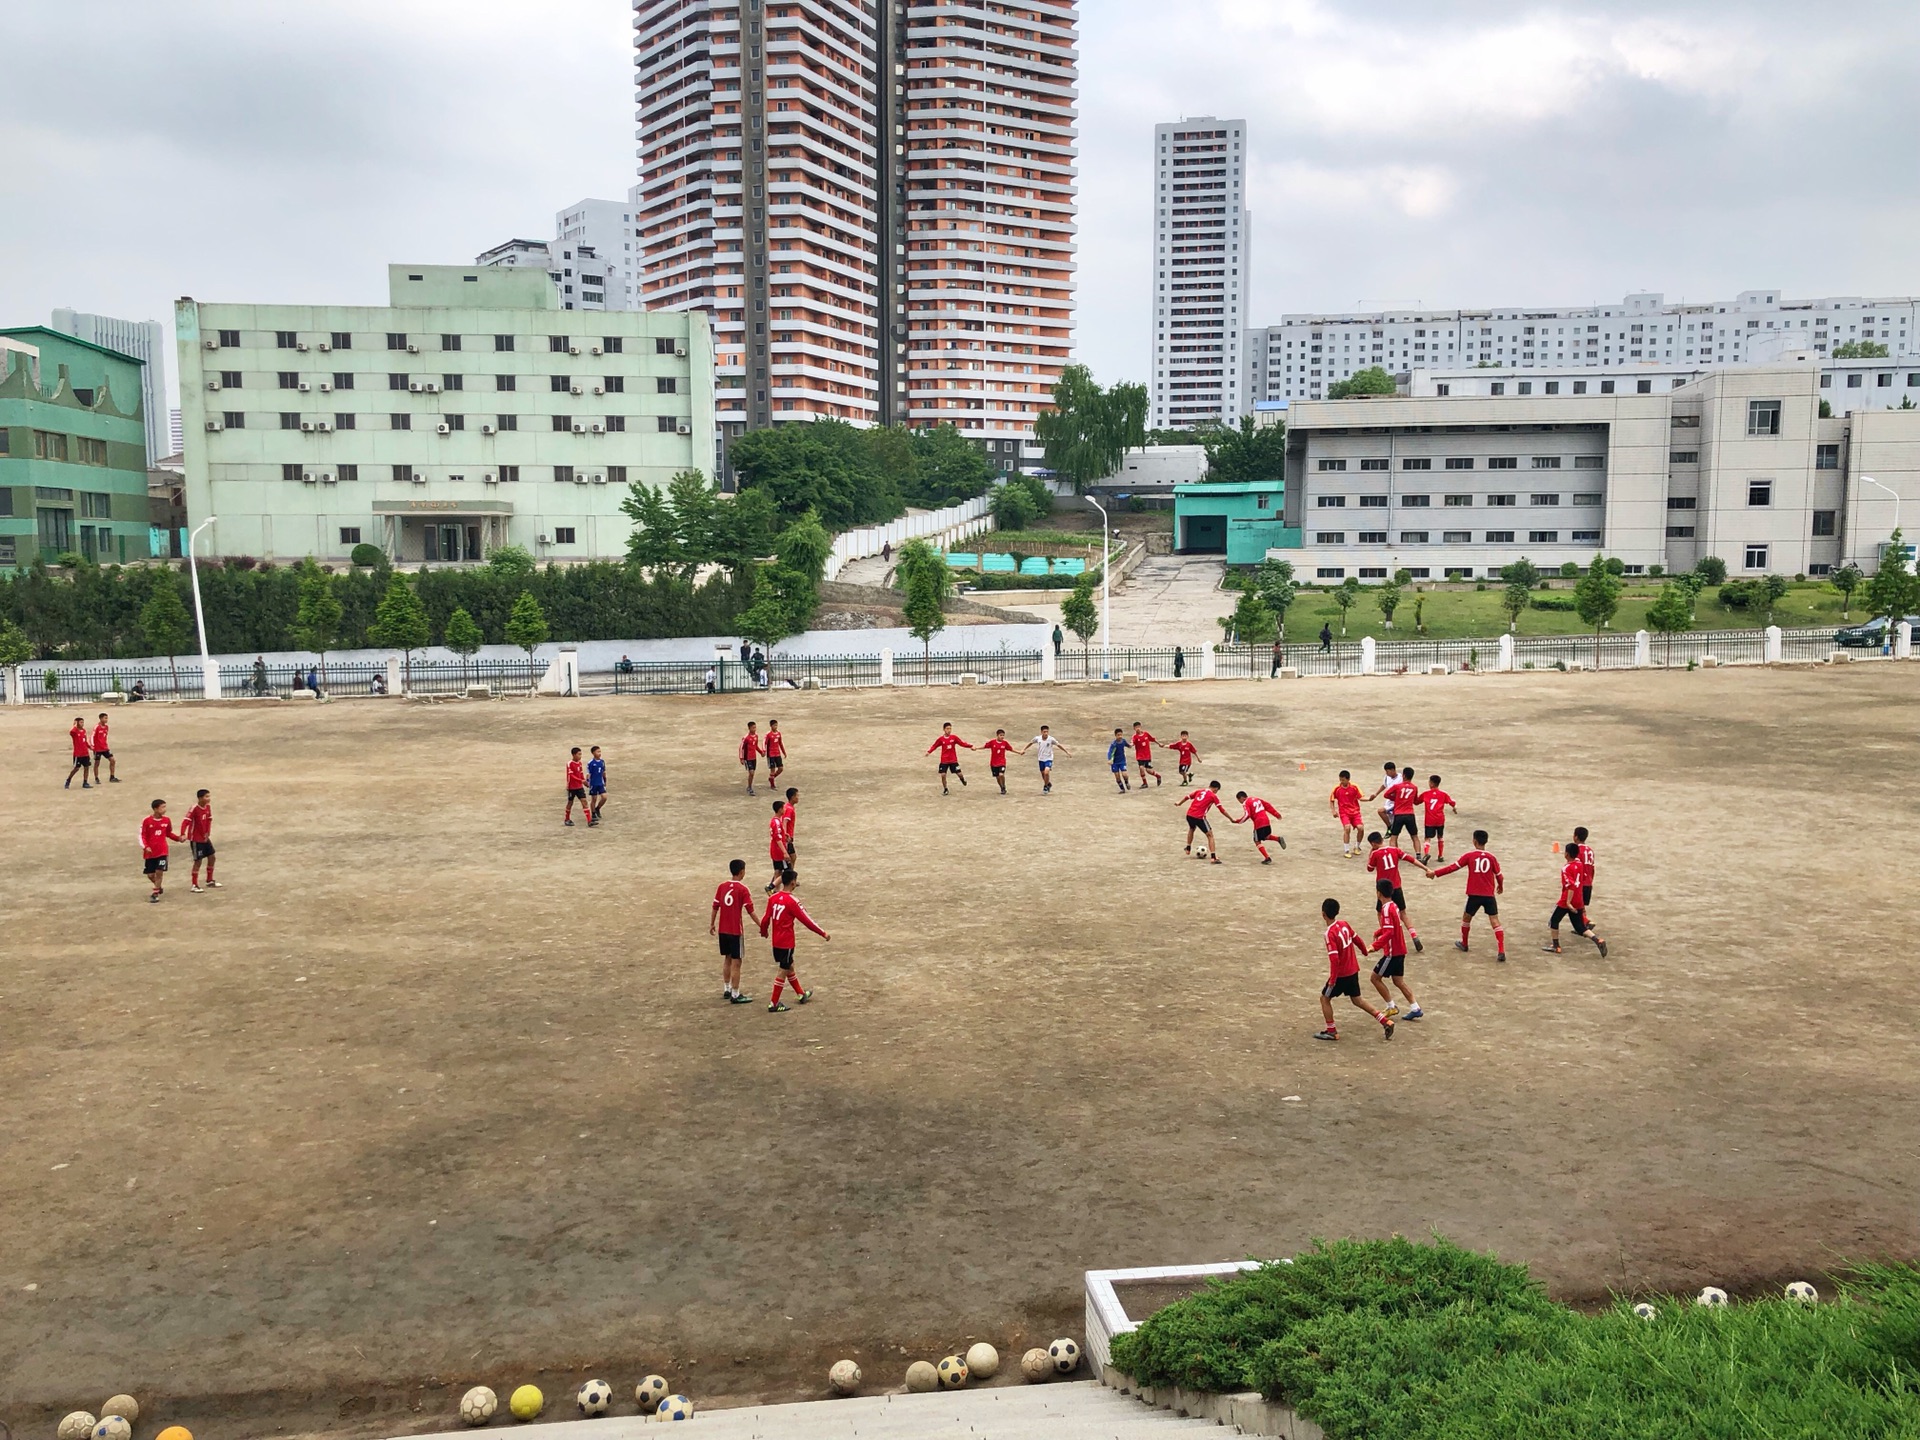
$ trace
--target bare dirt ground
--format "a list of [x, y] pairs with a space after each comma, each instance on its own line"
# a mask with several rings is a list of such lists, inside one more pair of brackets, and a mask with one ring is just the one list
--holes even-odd
[[[1910, 856], [1900, 843], [1920, 814], [1914, 667], [1835, 669], [781, 695], [802, 804], [800, 893], [834, 938], [799, 951], [815, 1004], [769, 1016], [767, 949], [749, 945], [753, 1007], [721, 1003], [707, 907], [733, 855], [762, 877], [767, 800], [742, 794], [732, 748], [748, 712], [730, 698], [624, 698], [461, 705], [131, 709], [115, 716], [123, 785], [63, 793], [65, 712], [2, 712], [0, 1070], [8, 1182], [0, 1196], [0, 1414], [24, 1437], [120, 1388], [199, 1436], [446, 1428], [461, 1386], [540, 1379], [556, 1401], [590, 1369], [626, 1388], [651, 1369], [703, 1400], [818, 1394], [827, 1358], [856, 1353], [876, 1383], [975, 1334], [1010, 1350], [1078, 1329], [1082, 1269], [1289, 1253], [1316, 1236], [1438, 1232], [1530, 1264], [1563, 1297], [1713, 1282], [1749, 1288], [1860, 1257], [1920, 1252]], [[1453, 953], [1460, 880], [1413, 882], [1411, 916], [1431, 943], [1411, 969], [1430, 1013], [1387, 1044], [1359, 1023], [1337, 1047], [1317, 1043], [1321, 897], [1364, 905], [1364, 875], [1340, 856], [1323, 797], [1340, 765], [1370, 778], [1389, 757], [1438, 773], [1505, 862], [1512, 963]], [[1245, 828], [1228, 828], [1225, 866], [1183, 861], [1175, 787], [1118, 797], [1099, 758], [1102, 735], [1137, 718], [1200, 743], [1201, 773], [1280, 803], [1291, 849], [1262, 869]], [[145, 903], [135, 827], [156, 794], [182, 815], [197, 785], [214, 789], [224, 890]], [[1075, 750], [1048, 799], [1023, 760], [1003, 800], [975, 760], [968, 789], [943, 800], [924, 749], [944, 718], [972, 741], [1052, 724]], [[1537, 953], [1556, 870], [1548, 845], [1578, 822], [1593, 827], [1610, 958]], [[606, 746], [614, 789], [604, 829], [560, 828], [561, 768], [571, 743]]]

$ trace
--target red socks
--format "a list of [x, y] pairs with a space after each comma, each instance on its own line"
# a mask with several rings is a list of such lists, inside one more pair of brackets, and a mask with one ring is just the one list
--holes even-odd
[[[1460, 934], [1460, 942], [1463, 948], [1468, 946], [1470, 942], [1470, 931], [1471, 927], [1470, 922], [1462, 922]], [[1496, 930], [1496, 937], [1500, 932]]]
[[1505, 947], [1504, 929], [1496, 924], [1493, 931], [1496, 941], [1497, 952], [1503, 954]]

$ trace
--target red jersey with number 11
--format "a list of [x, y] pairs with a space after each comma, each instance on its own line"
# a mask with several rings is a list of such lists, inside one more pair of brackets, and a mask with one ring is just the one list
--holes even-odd
[[1384, 845], [1370, 851], [1366, 861], [1366, 869], [1375, 874], [1377, 879], [1388, 880], [1396, 889], [1402, 886], [1400, 862], [1407, 857], [1407, 852], [1397, 847]]

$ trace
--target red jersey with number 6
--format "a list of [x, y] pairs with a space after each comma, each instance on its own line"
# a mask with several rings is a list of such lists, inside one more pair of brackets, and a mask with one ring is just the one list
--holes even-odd
[[719, 934], [740, 935], [743, 931], [743, 917], [756, 918], [751, 892], [747, 886], [737, 881], [730, 880], [718, 886], [713, 903], [713, 911], [717, 918], [717, 929]]

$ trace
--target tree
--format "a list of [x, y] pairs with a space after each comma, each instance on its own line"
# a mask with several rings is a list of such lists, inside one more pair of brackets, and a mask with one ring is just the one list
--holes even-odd
[[1832, 418], [1832, 410], [1830, 401], [1824, 398], [1819, 401], [1818, 414], [1818, 418], [1824, 419], [1828, 419]]
[[1044, 449], [1047, 465], [1055, 474], [1069, 481], [1077, 492], [1117, 472], [1127, 450], [1145, 444], [1146, 386], [1122, 383], [1103, 391], [1083, 364], [1066, 366], [1051, 392], [1052, 409], [1036, 417], [1035, 433]]
[[974, 442], [963, 437], [955, 426], [948, 422], [911, 435], [912, 489], [902, 483], [899, 488], [904, 498], [928, 508], [940, 508], [985, 494], [993, 479], [993, 471], [983, 450]]
[[1379, 586], [1375, 593], [1375, 602], [1382, 613], [1384, 628], [1390, 631], [1393, 627], [1393, 616], [1401, 601], [1402, 593], [1400, 586], [1392, 580]]
[[1876, 572], [1867, 583], [1867, 601], [1873, 615], [1886, 617], [1890, 628], [1914, 608], [1915, 577], [1909, 569], [1901, 530], [1895, 529], [1890, 536]]
[[1084, 650], [1099, 629], [1100, 621], [1098, 608], [1093, 598], [1094, 579], [1091, 572], [1085, 572], [1079, 578], [1061, 606], [1062, 622], [1080, 641]]
[[1281, 637], [1284, 637], [1285, 618], [1298, 593], [1292, 564], [1287, 560], [1266, 559], [1257, 566], [1253, 578], [1253, 588], [1274, 617]]
[[24, 630], [9, 619], [0, 618], [0, 668], [14, 668], [32, 658], [33, 647]]
[[1699, 575], [1705, 585], [1717, 586], [1726, 582], [1727, 568], [1725, 561], [1716, 556], [1706, 556], [1699, 560], [1695, 567], [1695, 573]]
[[1773, 623], [1773, 613], [1778, 601], [1788, 593], [1789, 585], [1784, 576], [1769, 573], [1761, 583], [1761, 594], [1766, 605], [1768, 624]]
[[780, 518], [791, 521], [813, 508], [827, 527], [837, 530], [893, 519], [905, 508], [892, 479], [881, 471], [865, 433], [840, 420], [820, 420], [749, 432], [733, 441], [729, 454], [741, 490], [765, 490], [772, 499]]
[[1333, 399], [1390, 395], [1396, 394], [1397, 386], [1392, 376], [1378, 365], [1355, 372], [1350, 378], [1335, 382], [1328, 389], [1326, 398]]
[[443, 630], [443, 642], [447, 648], [459, 656], [462, 662], [462, 687], [468, 683], [470, 660], [484, 642], [484, 635], [465, 607], [457, 607], [449, 617]]
[[513, 603], [504, 631], [505, 641], [526, 651], [531, 671], [536, 648], [549, 639], [550, 630], [546, 616], [538, 600], [530, 590], [523, 589]]
[[354, 566], [363, 568], [376, 569], [387, 563], [387, 556], [379, 546], [363, 542], [353, 546], [350, 552], [350, 563]]
[[1228, 635], [1240, 644], [1251, 645], [1271, 644], [1276, 639], [1278, 628], [1274, 615], [1255, 590], [1241, 591], [1233, 614], [1221, 622]]
[[1848, 562], [1835, 569], [1830, 576], [1831, 582], [1843, 598], [1843, 619], [1849, 619], [1851, 600], [1865, 578], [1864, 573], [1856, 563]]
[[1039, 514], [1030, 491], [1027, 487], [1009, 482], [995, 490], [989, 509], [999, 530], [1016, 531], [1025, 529]]
[[1688, 605], [1689, 621], [1693, 620], [1699, 595], [1706, 585], [1705, 578], [1696, 570], [1675, 576], [1672, 583], [1676, 585], [1684, 595]]
[[1257, 426], [1251, 416], [1243, 417], [1238, 428], [1215, 427], [1204, 435], [1209, 469], [1205, 478], [1210, 482], [1243, 483], [1280, 480], [1284, 474], [1286, 438], [1285, 425]]
[[1508, 616], [1510, 633], [1517, 633], [1517, 619], [1528, 607], [1532, 591], [1542, 580], [1541, 572], [1527, 557], [1522, 558], [1501, 568], [1499, 574], [1506, 587], [1502, 596], [1502, 608]]
[[326, 673], [326, 653], [336, 643], [345, 608], [334, 592], [331, 577], [320, 569], [310, 555], [300, 565], [298, 610], [290, 634], [297, 647], [319, 654], [322, 679]]
[[1562, 563], [1559, 569], [1559, 577], [1565, 579], [1575, 579], [1579, 574], [1579, 566], [1574, 562], [1568, 561]]
[[404, 686], [410, 688], [411, 651], [429, 644], [430, 630], [427, 612], [417, 592], [402, 574], [394, 574], [389, 579], [386, 591], [379, 602], [373, 623], [367, 629], [368, 638], [374, 645], [403, 651]]
[[1831, 353], [1833, 359], [1851, 359], [1886, 358], [1890, 352], [1886, 345], [1873, 341], [1855, 340], [1842, 343], [1835, 347]]
[[1340, 611], [1342, 620], [1341, 635], [1347, 634], [1347, 620], [1348, 612], [1360, 597], [1361, 589], [1358, 579], [1354, 577], [1348, 577], [1332, 593], [1332, 599]]
[[1596, 554], [1595, 560], [1575, 588], [1575, 606], [1582, 619], [1595, 628], [1595, 669], [1600, 666], [1600, 632], [1617, 611], [1624, 586], [1619, 578], [1612, 573], [1603, 556]]
[[1414, 620], [1416, 633], [1425, 634], [1423, 615], [1425, 599], [1425, 595], [1417, 593], [1414, 604]]
[[150, 597], [140, 612], [139, 627], [151, 651], [167, 655], [175, 692], [178, 687], [176, 656], [188, 648], [194, 636], [192, 618], [181, 598], [178, 584], [170, 571], [159, 576]]
[[523, 580], [535, 571], [536, 563], [531, 553], [523, 545], [507, 544], [496, 548], [488, 555], [488, 569], [495, 575], [509, 581]]
[[1508, 585], [1518, 585], [1529, 591], [1536, 587], [1542, 577], [1540, 570], [1528, 559], [1524, 557], [1503, 567], [1499, 573], [1500, 579]]
[[770, 652], [782, 640], [805, 629], [817, 601], [815, 588], [803, 573], [776, 563], [759, 567], [754, 578], [753, 602], [735, 623], [737, 632]]
[[1690, 630], [1694, 623], [1691, 600], [1684, 587], [1676, 583], [1670, 582], [1663, 586], [1648, 609], [1646, 618], [1650, 628], [1664, 636], [1666, 643], [1663, 664], [1670, 665], [1672, 636]]

